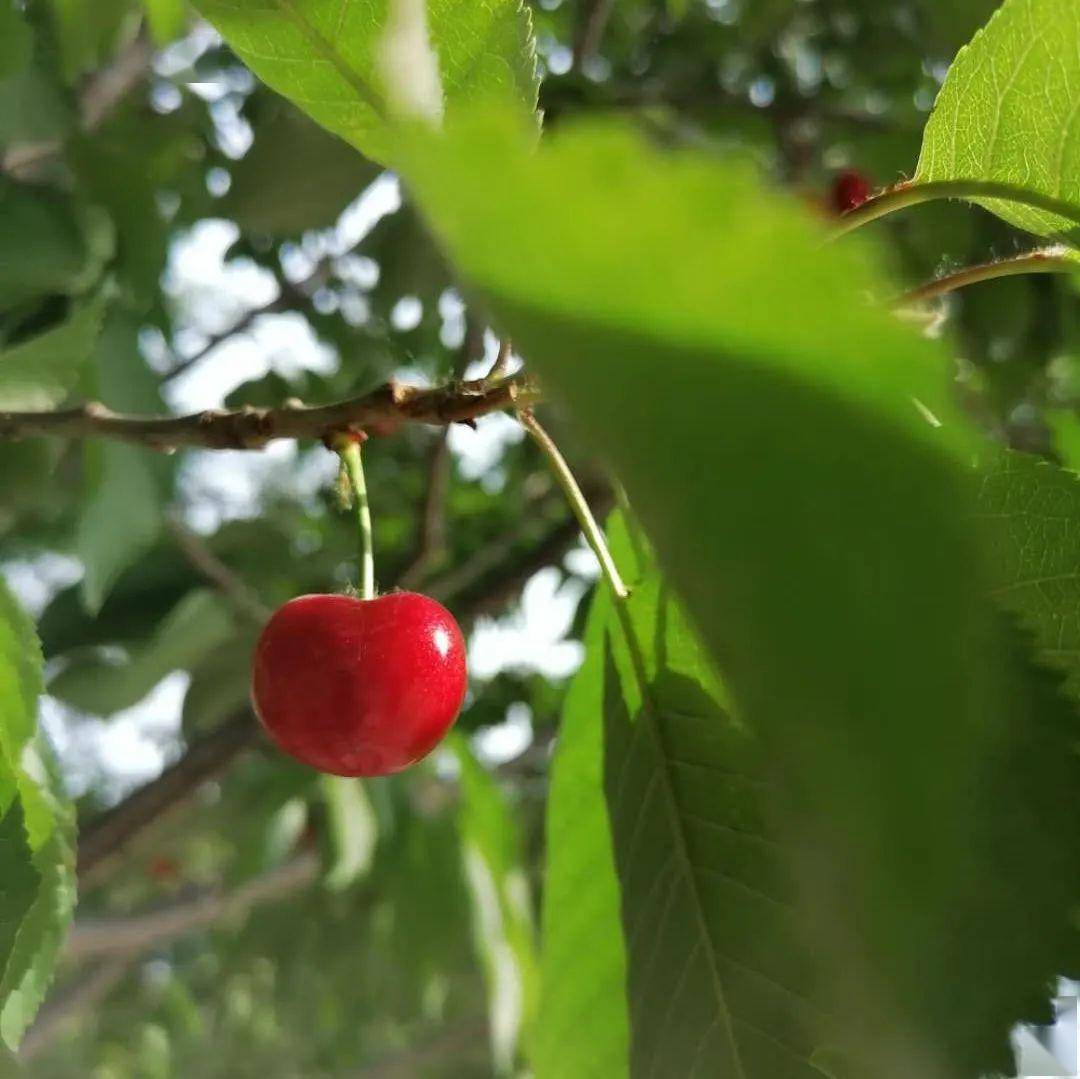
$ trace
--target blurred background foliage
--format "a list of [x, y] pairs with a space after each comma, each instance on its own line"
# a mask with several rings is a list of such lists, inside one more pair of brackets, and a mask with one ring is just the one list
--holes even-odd
[[[479, 1076], [518, 1070], [530, 1035], [546, 762], [566, 680], [579, 660], [580, 605], [596, 574], [544, 465], [507, 417], [491, 416], [474, 430], [405, 429], [368, 447], [380, 586], [419, 587], [451, 606], [469, 634], [473, 681], [455, 744], [405, 776], [365, 784], [321, 778], [267, 749], [246, 709], [249, 653], [265, 611], [299, 592], [341, 589], [354, 577], [352, 525], [339, 510], [333, 458], [322, 447], [278, 445], [261, 454], [187, 451], [168, 456], [135, 446], [38, 441], [0, 445], [0, 568], [38, 620], [50, 677], [43, 721], [80, 812], [80, 910], [60, 977], [22, 1052], [25, 1071], [39, 1076]], [[435, 382], [483, 371], [497, 350], [480, 306], [463, 293], [399, 184], [260, 85], [180, 0], [0, 0], [0, 361], [57, 374], [47, 400], [28, 400], [17, 379], [0, 380], [0, 407], [50, 407], [69, 397], [142, 412], [334, 399], [364, 392], [390, 376]], [[827, 215], [832, 179], [852, 167], [884, 186], [913, 169], [923, 124], [952, 55], [993, 10], [993, 0], [545, 0], [531, 5], [540, 51], [545, 125], [586, 113], [619, 111], [660, 143], [752, 157], [767, 178]], [[940, 308], [961, 344], [960, 386], [989, 431], [1000, 440], [1050, 453], [1044, 411], [1080, 402], [1076, 298], [1069, 278], [1029, 275], [967, 289]], [[886, 222], [899, 286], [1026, 246], [1002, 221], [957, 205], [935, 204]], [[612, 503], [609, 482], [554, 415], [549, 420], [599, 510]], [[68, 357], [92, 346], [92, 361], [79, 371]]]

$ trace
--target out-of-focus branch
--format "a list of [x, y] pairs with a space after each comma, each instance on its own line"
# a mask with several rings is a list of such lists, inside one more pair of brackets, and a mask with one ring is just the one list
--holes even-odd
[[316, 879], [321, 863], [316, 850], [305, 850], [281, 865], [246, 882], [232, 891], [206, 890], [157, 909], [126, 917], [78, 920], [68, 939], [65, 954], [76, 961], [99, 956], [135, 955], [179, 938], [197, 929], [213, 926], [223, 919], [240, 917], [256, 906], [288, 896], [312, 883]]
[[167, 529], [186, 560], [199, 574], [216, 587], [237, 613], [247, 620], [259, 626], [266, 622], [272, 612], [259, 598], [256, 592], [222, 561], [199, 536], [193, 533], [174, 517], [169, 517], [166, 522]]
[[27, 1062], [52, 1043], [65, 1028], [102, 1002], [123, 978], [131, 965], [131, 956], [117, 956], [105, 959], [68, 987], [49, 996], [26, 1034], [20, 1047], [19, 1061]]
[[247, 331], [262, 316], [283, 312], [292, 308], [293, 296], [278, 295], [273, 301], [248, 310], [231, 325], [216, 333], [209, 335], [204, 345], [195, 352], [179, 361], [162, 376], [161, 383], [167, 383], [183, 374], [198, 363], [217, 347], [231, 338]]
[[167, 450], [185, 445], [216, 449], [260, 449], [276, 438], [322, 440], [338, 432], [369, 426], [380, 432], [389, 432], [405, 421], [439, 425], [468, 421], [493, 411], [526, 406], [538, 396], [534, 385], [522, 374], [490, 386], [482, 382], [460, 382], [427, 389], [390, 382], [361, 397], [316, 407], [246, 408], [235, 410], [208, 410], [184, 416], [143, 416], [116, 413], [95, 401], [72, 409], [42, 412], [0, 412], [0, 440], [16, 440], [30, 436], [48, 435], [115, 439]]
[[196, 930], [214, 926], [223, 920], [242, 917], [258, 905], [285, 898], [311, 884], [318, 877], [320, 858], [315, 850], [305, 850], [281, 865], [229, 891], [203, 890], [161, 908], [126, 917], [79, 919], [68, 938], [65, 951], [67, 958], [79, 961], [101, 957], [101, 962], [67, 989], [50, 998], [23, 1041], [19, 1059], [27, 1061], [52, 1042], [58, 1032], [104, 1000], [142, 953], [170, 942]]
[[581, 13], [577, 31], [573, 45], [573, 63], [575, 68], [579, 68], [596, 53], [614, 8], [614, 0], [586, 0]]
[[107, 859], [119, 852], [140, 832], [190, 796], [191, 792], [201, 784], [222, 774], [242, 752], [257, 741], [258, 726], [246, 708], [210, 732], [196, 737], [188, 746], [183, 756], [152, 781], [134, 792], [116, 805], [90, 821], [81, 829], [78, 846], [78, 876], [81, 886], [92, 883], [95, 874]]
[[[78, 98], [80, 125], [84, 132], [90, 133], [96, 130], [145, 76], [149, 69], [153, 55], [153, 45], [143, 31], [106, 66], [90, 76], [83, 85]], [[59, 139], [12, 145], [0, 156], [0, 171], [18, 178], [31, 174], [37, 166], [54, 157], [61, 151], [63, 144]]]
[[413, 1079], [431, 1065], [445, 1064], [453, 1055], [469, 1049], [480, 1043], [486, 1045], [488, 1026], [487, 1019], [476, 1017], [443, 1028], [422, 1043], [394, 1053], [361, 1070], [358, 1074], [358, 1079]]
[[442, 430], [437, 436], [430, 449], [427, 464], [427, 481], [424, 500], [421, 509], [415, 551], [409, 563], [399, 576], [398, 587], [408, 591], [417, 586], [426, 576], [431, 568], [438, 563], [445, 550], [445, 506], [451, 478], [449, 443], [446, 430]]
[[[445, 549], [445, 512], [451, 477], [451, 460], [447, 429], [443, 429], [430, 448], [427, 467], [427, 481], [423, 503], [421, 508], [414, 552], [408, 564], [399, 576], [398, 587], [406, 590], [416, 587], [439, 561]], [[470, 313], [466, 318], [464, 338], [454, 368], [454, 378], [463, 378], [470, 363], [484, 355], [484, 324]]]

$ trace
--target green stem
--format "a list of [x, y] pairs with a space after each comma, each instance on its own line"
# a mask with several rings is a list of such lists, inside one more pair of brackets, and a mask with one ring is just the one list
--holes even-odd
[[349, 438], [342, 438], [333, 446], [340, 458], [348, 480], [359, 532], [360, 576], [360, 598], [366, 600], [375, 598], [374, 565], [371, 518], [359, 441]]
[[1016, 185], [996, 181], [968, 180], [923, 181], [911, 181], [894, 186], [871, 198], [843, 216], [832, 232], [831, 238], [837, 238], [890, 213], [912, 206], [940, 199], [998, 199], [1023, 205], [1060, 216], [1080, 225], [1080, 209], [1073, 203], [1054, 198]]
[[603, 573], [617, 600], [621, 603], [629, 594], [608, 547], [603, 533], [595, 519], [567, 462], [550, 436], [536, 419], [531, 410], [523, 409], [518, 411], [519, 420], [547, 458], [558, 483], [562, 489], [589, 545], [598, 559]]
[[905, 293], [897, 302], [902, 305], [925, 301], [969, 285], [1000, 278], [1031, 273], [1063, 273], [1080, 271], [1080, 260], [1069, 256], [1067, 247], [1055, 246], [964, 268], [926, 283]]

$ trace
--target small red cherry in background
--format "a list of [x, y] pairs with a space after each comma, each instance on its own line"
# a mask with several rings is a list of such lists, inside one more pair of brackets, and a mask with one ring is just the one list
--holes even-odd
[[253, 662], [252, 698], [257, 715], [280, 749], [321, 771], [346, 776], [374, 776], [397, 772], [427, 755], [447, 732], [459, 713], [467, 686], [464, 640], [453, 616], [437, 602], [418, 593], [398, 592], [367, 600], [336, 594], [312, 594], [290, 600], [275, 612], [260, 635]]
[[843, 214], [858, 207], [869, 199], [872, 193], [871, 181], [865, 174], [856, 169], [847, 169], [838, 173], [833, 180], [830, 191], [832, 207], [837, 214]]

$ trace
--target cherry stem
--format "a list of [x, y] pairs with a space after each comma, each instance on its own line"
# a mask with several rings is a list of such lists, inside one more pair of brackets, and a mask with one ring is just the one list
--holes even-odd
[[898, 304], [903, 305], [926, 301], [970, 285], [1005, 277], [1037, 273], [1064, 273], [1080, 271], [1080, 261], [1070, 256], [1068, 248], [1055, 246], [1031, 251], [1022, 254], [964, 268], [937, 278], [909, 291], [899, 298]]
[[349, 484], [360, 537], [360, 598], [366, 600], [375, 598], [374, 564], [371, 517], [361, 453], [360, 442], [353, 438], [343, 438], [336, 441], [334, 447], [340, 458]]
[[538, 421], [530, 409], [520, 409], [517, 414], [519, 420], [547, 458], [556, 479], [563, 491], [590, 547], [597, 558], [606, 579], [617, 600], [624, 601], [630, 595], [607, 545], [606, 540], [568, 464], [551, 437]]
[[872, 197], [844, 215], [834, 229], [830, 238], [834, 239], [893, 212], [912, 206], [940, 199], [986, 200], [993, 199], [1010, 202], [1057, 215], [1080, 225], [1080, 211], [1075, 204], [1012, 184], [986, 180], [942, 180], [938, 181], [908, 181], [894, 186]]

